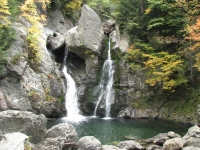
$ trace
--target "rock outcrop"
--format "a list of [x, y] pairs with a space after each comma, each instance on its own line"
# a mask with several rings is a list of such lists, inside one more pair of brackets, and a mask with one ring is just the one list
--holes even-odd
[[46, 129], [47, 120], [44, 115], [36, 115], [31, 112], [24, 111], [10, 110], [6, 110], [8, 111], [4, 111], [0, 112], [0, 128], [1, 134], [3, 134], [15, 132], [20, 132], [26, 134], [26, 135], [31, 137], [30, 140], [30, 142], [34, 143], [38, 143], [39, 142], [43, 139], [45, 135]]

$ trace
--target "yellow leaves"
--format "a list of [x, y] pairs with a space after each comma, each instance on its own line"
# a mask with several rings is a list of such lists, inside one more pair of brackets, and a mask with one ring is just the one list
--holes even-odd
[[8, 20], [7, 16], [10, 15], [8, 4], [7, 0], [0, 0], [0, 20], [1, 20], [5, 21], [0, 23], [2, 24], [3, 23], [10, 24], [10, 22]]
[[[179, 77], [174, 78], [171, 76], [173, 76], [175, 72], [179, 72], [181, 69], [183, 62], [180, 58], [180, 57], [174, 54], [171, 54], [171, 55], [166, 52], [159, 52], [161, 53], [149, 54], [143, 54], [143, 56], [148, 58], [148, 59], [145, 63], [144, 61], [145, 67], [146, 69], [150, 69], [149, 73], [148, 71], [148, 75], [149, 79], [146, 80], [146, 83], [150, 84], [152, 86], [159, 82], [162, 82], [163, 86], [163, 89], [168, 90], [170, 90], [174, 87], [182, 83], [186, 82], [186, 80], [179, 80]], [[180, 81], [182, 82], [177, 82]]]
[[64, 14], [70, 14], [81, 9], [82, 0], [74, 0], [66, 4], [64, 4], [64, 8], [62, 10]]
[[26, 0], [24, 4], [21, 6], [20, 7], [21, 13], [22, 11], [22, 16], [23, 16], [31, 23], [31, 27], [29, 28], [28, 29], [28, 35], [27, 39], [28, 43], [28, 46], [31, 52], [31, 58], [35, 60], [36, 64], [39, 64], [41, 60], [41, 56], [42, 57], [39, 51], [39, 36], [41, 32], [41, 29], [39, 27], [40, 21], [42, 21], [46, 20], [46, 16], [44, 15], [40, 15], [38, 12], [37, 8], [35, 4], [35, 2], [41, 3], [44, 10], [46, 8], [46, 4], [50, 3], [50, 0]]
[[145, 14], [149, 14], [150, 13], [152, 9], [151, 8], [147, 8], [145, 11]]

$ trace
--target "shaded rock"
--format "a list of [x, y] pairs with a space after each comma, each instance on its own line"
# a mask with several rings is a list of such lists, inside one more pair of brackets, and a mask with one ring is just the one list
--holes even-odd
[[28, 136], [22, 133], [16, 132], [12, 133], [9, 133], [2, 135], [2, 138], [0, 142], [0, 149], [3, 150], [24, 150], [25, 148], [24, 143], [25, 145], [25, 141], [28, 137]]
[[96, 55], [96, 56], [100, 55], [101, 45], [103, 38], [104, 34], [101, 25], [101, 21], [99, 17], [94, 10], [87, 6], [88, 5], [83, 5], [82, 9], [81, 10], [81, 16], [78, 22], [78, 26], [75, 27], [69, 30], [66, 34], [66, 44], [70, 51], [75, 53], [81, 57], [81, 58], [85, 58], [90, 56], [91, 55]]
[[138, 150], [142, 150], [146, 148], [143, 147], [138, 143], [132, 140], [126, 140], [128, 141], [123, 141], [117, 144], [117, 145], [119, 148], [123, 148], [129, 150], [133, 150], [131, 149]]
[[188, 132], [183, 136], [184, 137], [182, 138], [186, 140], [185, 145], [190, 146], [200, 147], [200, 128], [196, 125], [188, 129]]
[[92, 136], [85, 136], [81, 138], [78, 142], [78, 150], [100, 150], [101, 148], [101, 142], [99, 140]]
[[0, 79], [6, 77], [7, 73], [7, 69], [6, 66], [0, 65]]
[[109, 36], [110, 33], [115, 30], [116, 21], [114, 20], [109, 20], [102, 26], [103, 28], [104, 34], [108, 36]]
[[77, 138], [77, 134], [75, 129], [71, 124], [65, 123], [61, 123], [59, 124], [54, 126], [48, 130], [47, 130], [46, 134], [46, 138], [58, 138], [62, 139], [65, 143], [70, 142], [74, 142]]
[[166, 141], [163, 145], [163, 150], [174, 150], [183, 148], [185, 141], [184, 139], [180, 138], [172, 138], [174, 139], [170, 139]]
[[133, 107], [129, 107], [125, 108], [124, 110], [122, 110], [119, 112], [117, 117], [127, 117], [134, 118], [135, 116], [135, 109], [134, 111]]
[[8, 111], [4, 111], [0, 112], [0, 129], [2, 134], [14, 132], [20, 132], [25, 134], [31, 137], [30, 140], [30, 142], [34, 143], [38, 143], [39, 142], [44, 138], [46, 130], [47, 119], [43, 116], [45, 115], [36, 115], [31, 112], [24, 111], [10, 110], [6, 110]]
[[168, 141], [169, 137], [168, 138], [167, 133], [161, 133], [151, 138], [146, 141], [148, 143], [153, 143], [159, 145], [161, 145], [162, 146], [167, 139]]
[[2, 92], [1, 93], [2, 89], [0, 87], [0, 111], [3, 111], [8, 109], [5, 98]]
[[151, 146], [146, 149], [148, 150], [162, 150], [162, 147], [157, 145], [151, 145]]
[[43, 114], [48, 117], [52, 118], [61, 116], [63, 112], [62, 107], [62, 102], [61, 104], [58, 100], [54, 99], [55, 100], [45, 101], [44, 101], [42, 106], [40, 107], [39, 112]]

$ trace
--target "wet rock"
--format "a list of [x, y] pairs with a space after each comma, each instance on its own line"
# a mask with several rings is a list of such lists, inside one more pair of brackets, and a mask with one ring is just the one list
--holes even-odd
[[34, 143], [38, 143], [39, 142], [44, 138], [46, 130], [47, 119], [43, 116], [45, 115], [36, 115], [31, 112], [24, 111], [10, 110], [6, 110], [8, 111], [4, 111], [0, 112], [0, 129], [2, 134], [16, 132], [20, 132], [26, 134], [26, 135], [31, 137], [30, 140], [30, 142]]
[[78, 150], [100, 150], [101, 148], [101, 142], [99, 140], [92, 136], [85, 136], [81, 138], [78, 142]]
[[132, 140], [126, 140], [128, 141], [123, 141], [117, 144], [117, 145], [119, 148], [123, 148], [129, 150], [133, 150], [131, 149], [138, 150], [144, 150], [145, 148], [138, 143]]
[[2, 135], [2, 138], [0, 142], [0, 149], [3, 150], [24, 150], [25, 148], [24, 143], [25, 145], [25, 140], [28, 139], [28, 136], [22, 133], [16, 132], [12, 133], [9, 133]]

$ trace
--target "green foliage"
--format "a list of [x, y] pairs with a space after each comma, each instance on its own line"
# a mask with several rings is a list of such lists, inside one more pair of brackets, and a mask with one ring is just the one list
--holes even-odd
[[101, 18], [111, 18], [112, 14], [111, 13], [111, 7], [113, 3], [116, 3], [116, 1], [106, 0], [86, 0], [86, 2], [90, 7], [94, 9]]
[[17, 19], [18, 14], [19, 16], [20, 10], [19, 8], [20, 4], [22, 4], [22, 0], [8, 0], [9, 11], [11, 14], [11, 19], [12, 21], [16, 21]]
[[22, 54], [17, 54], [13, 56], [11, 60], [11, 63], [14, 65], [18, 64], [18, 63], [22, 56]]
[[61, 94], [58, 99], [59, 102], [62, 103], [65, 101], [65, 95], [63, 94]]
[[6, 59], [6, 55], [8, 50], [10, 46], [11, 41], [14, 39], [14, 31], [10, 26], [9, 24], [0, 24], [0, 39], [1, 43], [0, 48], [0, 64], [5, 64], [7, 60]]

